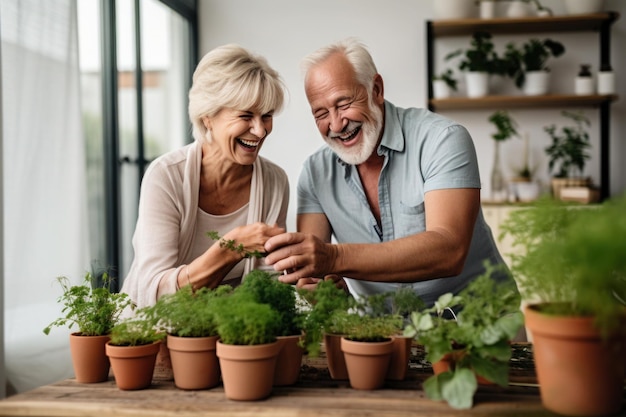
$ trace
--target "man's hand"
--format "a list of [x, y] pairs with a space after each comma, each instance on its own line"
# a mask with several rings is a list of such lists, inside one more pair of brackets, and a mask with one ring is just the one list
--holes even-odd
[[336, 245], [324, 243], [321, 239], [311, 234], [299, 233], [283, 233], [268, 239], [264, 247], [268, 254], [265, 260], [267, 265], [273, 265], [275, 270], [289, 272], [279, 277], [282, 282], [294, 284], [301, 278], [322, 277], [334, 272], [333, 269], [338, 256], [338, 251]]

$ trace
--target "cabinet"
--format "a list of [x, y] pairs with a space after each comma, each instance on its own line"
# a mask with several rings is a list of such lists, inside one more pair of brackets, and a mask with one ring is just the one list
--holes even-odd
[[617, 95], [592, 95], [588, 96], [566, 95], [524, 96], [492, 96], [480, 98], [470, 98], [458, 97], [442, 99], [433, 99], [433, 90], [431, 81], [434, 74], [434, 53], [436, 37], [469, 36], [478, 31], [484, 31], [493, 34], [517, 34], [553, 32], [596, 32], [599, 39], [599, 67], [611, 64], [610, 55], [611, 29], [612, 23], [620, 17], [615, 11], [585, 15], [517, 18], [474, 19], [426, 21], [428, 103], [428, 108], [433, 111], [472, 109], [505, 108], [541, 108], [594, 107], [599, 108], [600, 166], [600, 191], [601, 199], [609, 198], [610, 190], [609, 148], [610, 144], [610, 104], [617, 99]]

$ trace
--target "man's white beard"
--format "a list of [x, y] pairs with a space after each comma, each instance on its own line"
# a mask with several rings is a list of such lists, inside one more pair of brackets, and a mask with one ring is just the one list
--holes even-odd
[[334, 139], [324, 135], [324, 139], [332, 150], [345, 162], [351, 165], [358, 165], [364, 163], [371, 155], [375, 150], [382, 125], [382, 110], [377, 106], [370, 102], [370, 112], [372, 121], [361, 124], [361, 133], [362, 137], [360, 142], [356, 145], [347, 149], [340, 143], [339, 139]]

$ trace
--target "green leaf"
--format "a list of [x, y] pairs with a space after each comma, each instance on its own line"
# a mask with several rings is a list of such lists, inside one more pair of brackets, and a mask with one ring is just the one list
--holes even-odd
[[477, 381], [474, 372], [468, 369], [457, 369], [451, 379], [447, 380], [441, 384], [441, 393], [444, 400], [452, 407], [456, 409], [470, 409], [473, 405], [473, 398], [477, 388]]
[[492, 382], [504, 387], [508, 386], [508, 373], [509, 369], [508, 362], [501, 362], [476, 356], [472, 356], [470, 359], [470, 364], [474, 372], [479, 375]]
[[451, 372], [444, 372], [430, 377], [424, 381], [423, 385], [423, 389], [428, 398], [434, 401], [443, 401], [442, 387], [446, 382], [450, 380], [453, 376]]

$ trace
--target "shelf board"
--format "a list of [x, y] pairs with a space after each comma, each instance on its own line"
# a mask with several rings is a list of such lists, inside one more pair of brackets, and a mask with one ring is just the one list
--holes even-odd
[[604, 103], [615, 101], [618, 99], [618, 95], [592, 95], [588, 96], [572, 95], [543, 95], [541, 96], [490, 96], [478, 98], [457, 97], [442, 99], [434, 99], [430, 100], [430, 104], [433, 111], [450, 110], [463, 110], [503, 108], [544, 108], [553, 107], [557, 108], [562, 107], [589, 107], [598, 106]]
[[535, 32], [556, 32], [579, 31], [598, 31], [604, 23], [611, 24], [620, 17], [618, 12], [603, 12], [594, 14], [539, 17], [513, 18], [474, 19], [442, 20], [431, 21], [433, 34], [439, 37], [450, 36], [470, 35], [478, 31], [485, 31], [494, 34], [509, 34]]

